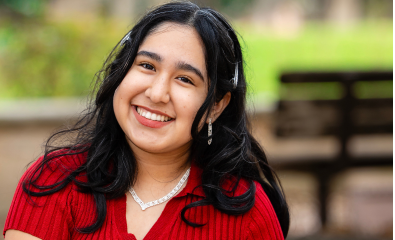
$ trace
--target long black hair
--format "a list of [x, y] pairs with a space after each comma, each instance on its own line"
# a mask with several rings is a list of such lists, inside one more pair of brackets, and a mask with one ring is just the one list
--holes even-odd
[[[209, 8], [202, 8], [190, 2], [172, 2], [158, 7], [147, 13], [117, 45], [107, 59], [102, 70], [96, 74], [96, 83], [93, 89], [93, 97], [87, 109], [73, 127], [55, 133], [46, 141], [44, 158], [24, 182], [23, 190], [31, 196], [44, 196], [59, 191], [72, 181], [76, 184], [81, 192], [93, 194], [96, 206], [96, 220], [92, 225], [78, 230], [84, 233], [94, 232], [102, 226], [106, 215], [106, 199], [118, 198], [125, 194], [135, 181], [137, 170], [136, 160], [115, 117], [113, 107], [113, 97], [116, 89], [122, 81], [133, 63], [140, 45], [146, 37], [163, 23], [170, 22], [193, 27], [200, 36], [204, 45], [206, 66], [209, 81], [207, 97], [197, 113], [192, 125], [191, 134], [193, 139], [189, 159], [194, 161], [197, 166], [203, 169], [201, 184], [207, 198], [187, 205], [182, 211], [182, 220], [193, 227], [200, 224], [189, 222], [185, 217], [185, 212], [190, 208], [206, 205], [212, 205], [222, 212], [232, 215], [244, 214], [253, 207], [255, 199], [255, 185], [251, 182], [254, 180], [260, 183], [270, 200], [278, 217], [284, 237], [287, 236], [289, 225], [289, 212], [281, 186], [275, 173], [268, 164], [267, 157], [259, 144], [249, 131], [249, 124], [246, 112], [246, 82], [244, 74], [242, 52], [236, 33], [223, 16]], [[36, 183], [44, 167], [60, 156], [80, 154], [87, 153], [87, 161], [77, 168], [66, 171], [64, 178], [49, 186], [42, 186]], [[207, 112], [228, 92], [232, 92], [229, 104], [213, 124], [213, 140], [211, 146], [207, 145], [207, 123], [203, 128], [199, 128], [199, 123], [203, 120], [207, 120]], [[242, 196], [230, 197], [221, 186], [224, 180], [230, 176], [238, 181], [243, 178], [251, 183], [249, 189]], [[81, 173], [86, 174], [88, 181], [80, 181], [76, 179]], [[66, 142], [64, 136], [69, 136], [70, 140]]]

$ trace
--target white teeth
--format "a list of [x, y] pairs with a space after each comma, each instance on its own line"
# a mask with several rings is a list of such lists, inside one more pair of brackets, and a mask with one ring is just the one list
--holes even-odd
[[150, 112], [143, 109], [139, 107], [137, 107], [136, 110], [138, 114], [148, 119], [156, 121], [160, 121], [164, 122], [169, 120], [172, 119], [166, 116], [153, 113]]
[[145, 116], [147, 119], [151, 119], [151, 112], [147, 112]]

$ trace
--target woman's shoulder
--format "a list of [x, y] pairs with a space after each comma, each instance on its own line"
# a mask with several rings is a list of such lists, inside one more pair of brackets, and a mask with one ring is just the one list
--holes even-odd
[[87, 157], [87, 151], [83, 152], [75, 151], [77, 150], [63, 149], [59, 149], [61, 150], [54, 151], [40, 157], [37, 161], [37, 162], [44, 161], [44, 157], [49, 160], [48, 163], [52, 166], [62, 167], [66, 169], [67, 170], [73, 170], [78, 168], [84, 164], [86, 163]]
[[253, 180], [253, 185], [254, 183], [256, 188], [255, 195], [255, 202], [253, 207], [248, 213], [249, 224], [248, 225], [248, 236], [252, 239], [263, 239], [263, 237], [270, 236], [270, 239], [275, 239], [280, 240], [284, 239], [283, 236], [280, 224], [275, 211], [269, 198], [259, 182]]
[[[72, 154], [65, 149], [53, 152], [48, 155], [52, 159], [46, 163], [43, 156], [39, 157], [27, 170], [21, 178], [15, 192], [8, 214], [3, 233], [9, 229], [13, 229], [21, 231], [43, 239], [51, 239], [51, 236], [57, 236], [56, 239], [67, 239], [69, 231], [74, 228], [73, 211], [73, 207], [81, 194], [76, 189], [74, 183], [66, 184], [61, 188], [56, 191], [53, 191], [67, 181], [67, 177], [73, 170], [77, 169], [86, 162], [86, 154]], [[29, 195], [26, 191], [31, 191]]]
[[[249, 181], [243, 178], [241, 178], [237, 184], [236, 188], [234, 192], [233, 196], [239, 196], [247, 192], [251, 188], [251, 184], [254, 184], [255, 188], [255, 200], [254, 205], [249, 213], [251, 216], [256, 214], [261, 215], [266, 219], [277, 219], [275, 211], [269, 198], [259, 182], [255, 181]], [[225, 189], [231, 190], [236, 184], [236, 180], [225, 182]]]
[[[64, 203], [69, 202], [71, 198], [72, 193], [79, 192], [74, 190], [79, 190], [69, 175], [80, 167], [86, 162], [86, 153], [76, 153], [66, 149], [62, 149], [40, 157], [34, 162], [30, 166], [24, 173], [19, 182], [14, 197], [13, 202], [22, 202], [33, 206], [37, 205], [36, 202], [47, 202], [49, 198], [63, 204], [58, 206], [65, 206]], [[81, 176], [75, 176], [76, 180], [83, 182], [87, 181], [86, 175], [81, 171]]]
[[[86, 153], [78, 153], [65, 149], [61, 149], [40, 157], [30, 165], [21, 178], [17, 187], [17, 191], [19, 189], [26, 193], [31, 191], [30, 196], [48, 195], [42, 192], [54, 192], [50, 195], [63, 195], [60, 193], [70, 191], [73, 189], [77, 189], [70, 176], [74, 171], [78, 169], [86, 163]], [[87, 181], [85, 171], [77, 171], [81, 173], [73, 175], [77, 180], [83, 182]], [[59, 190], [52, 191], [52, 190], [57, 189]]]
[[275, 211], [269, 198], [259, 182], [255, 181], [248, 181], [247, 179], [241, 178], [237, 183], [236, 178], [232, 178], [225, 181], [225, 190], [230, 190], [234, 187], [236, 187], [233, 196], [239, 196], [247, 192], [251, 188], [251, 184], [254, 184], [255, 189], [254, 204], [252, 208], [248, 212], [241, 216], [244, 220], [241, 228], [246, 229], [246, 239], [261, 239], [284, 240], [281, 228]]
[[76, 170], [84, 164], [86, 163], [86, 159], [87, 153], [79, 153], [65, 149], [61, 149], [40, 157], [34, 162], [30, 166], [24, 174], [21, 179], [21, 181], [26, 181], [30, 179], [36, 179], [35, 182], [39, 185], [45, 184], [46, 185], [59, 181], [62, 177], [66, 177], [72, 172]]

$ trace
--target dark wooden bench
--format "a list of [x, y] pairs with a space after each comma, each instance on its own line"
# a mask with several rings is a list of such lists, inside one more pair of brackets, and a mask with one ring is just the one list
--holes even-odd
[[315, 83], [336, 82], [341, 85], [342, 96], [337, 99], [305, 100], [289, 100], [283, 99], [279, 101], [276, 116], [276, 135], [280, 138], [301, 138], [331, 135], [336, 137], [340, 145], [339, 152], [335, 157], [316, 159], [293, 159], [277, 166], [280, 169], [303, 171], [314, 175], [318, 183], [318, 199], [320, 203], [320, 218], [324, 227], [327, 221], [327, 206], [330, 180], [337, 174], [349, 168], [368, 166], [392, 166], [393, 162], [392, 154], [372, 156], [355, 156], [350, 153], [348, 146], [350, 138], [356, 135], [369, 134], [393, 133], [393, 97], [381, 98], [369, 98], [358, 99], [355, 94], [355, 84], [362, 82], [393, 81], [393, 71], [376, 71], [374, 72], [318, 72], [296, 73], [285, 73], [281, 75], [281, 86], [286, 86], [304, 83]]

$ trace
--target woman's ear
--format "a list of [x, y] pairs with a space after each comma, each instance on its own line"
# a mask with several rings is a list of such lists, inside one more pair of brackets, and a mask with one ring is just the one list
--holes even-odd
[[206, 123], [208, 123], [209, 119], [210, 117], [213, 124], [217, 118], [218, 118], [227, 106], [229, 104], [231, 97], [231, 93], [229, 92], [227, 92], [221, 100], [215, 104], [210, 112], [209, 117]]

